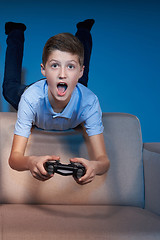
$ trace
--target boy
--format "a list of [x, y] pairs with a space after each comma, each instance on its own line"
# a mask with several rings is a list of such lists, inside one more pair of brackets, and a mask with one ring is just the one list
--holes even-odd
[[[3, 86], [3, 95], [6, 100], [17, 110], [18, 110], [18, 106], [20, 99], [20, 98], [24, 91], [28, 86], [26, 85], [22, 85], [21, 80], [22, 61], [23, 57], [24, 39], [24, 31], [26, 30], [26, 26], [22, 23], [7, 22], [5, 25], [5, 32], [7, 36], [8, 34], [7, 41], [7, 48], [6, 53], [5, 66]], [[88, 19], [84, 21], [77, 24], [77, 30], [76, 34], [75, 34], [82, 43], [84, 47], [84, 63], [85, 67], [83, 76], [79, 79], [79, 82], [83, 84], [85, 86], [87, 86], [88, 82], [89, 65], [92, 48], [92, 38], [90, 32], [91, 29], [94, 23], [94, 19]]]
[[106, 153], [104, 140], [103, 137], [103, 127], [101, 115], [102, 115], [98, 100], [98, 98], [87, 88], [77, 81], [83, 76], [84, 70], [84, 49], [82, 44], [78, 38], [68, 33], [62, 33], [50, 38], [46, 43], [43, 50], [41, 69], [41, 73], [46, 78], [35, 83], [26, 89], [20, 100], [18, 109], [17, 120], [15, 127], [15, 132], [9, 162], [10, 166], [14, 169], [20, 171], [30, 170], [31, 174], [38, 180], [45, 181], [51, 177], [44, 168], [45, 162], [49, 160], [59, 160], [61, 156], [24, 156], [28, 138], [31, 132], [32, 125], [36, 125], [38, 128], [50, 130], [64, 130], [77, 127], [78, 125], [83, 124], [86, 131], [87, 143], [90, 151], [94, 157], [91, 161], [81, 158], [69, 159], [74, 162], [78, 162], [85, 166], [86, 170], [86, 174], [78, 180], [77, 180], [79, 184], [85, 184], [90, 182], [94, 179], [95, 175], [100, 175], [105, 173], [109, 168], [109, 161]]

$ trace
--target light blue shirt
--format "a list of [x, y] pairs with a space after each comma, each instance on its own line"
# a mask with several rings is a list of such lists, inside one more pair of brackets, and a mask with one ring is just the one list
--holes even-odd
[[15, 134], [28, 138], [31, 132], [32, 125], [35, 125], [39, 128], [45, 130], [65, 130], [72, 129], [83, 123], [87, 133], [89, 137], [90, 136], [99, 134], [103, 132], [102, 113], [97, 96], [90, 90], [86, 87], [79, 83], [76, 86], [73, 92], [70, 100], [68, 104], [62, 112], [58, 113], [54, 112], [49, 101], [48, 96], [48, 86], [46, 80], [40, 80], [29, 87], [23, 94], [20, 101], [18, 109], [16, 125], [15, 126]]

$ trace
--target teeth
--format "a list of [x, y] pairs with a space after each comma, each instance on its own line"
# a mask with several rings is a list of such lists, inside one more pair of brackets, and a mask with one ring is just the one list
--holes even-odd
[[57, 85], [66, 86], [68, 85], [65, 83], [60, 82], [61, 83], [57, 83], [59, 84]]

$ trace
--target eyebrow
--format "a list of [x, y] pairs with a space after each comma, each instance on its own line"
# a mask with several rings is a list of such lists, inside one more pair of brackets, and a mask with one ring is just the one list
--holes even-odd
[[[54, 62], [52, 61], [57, 62], [61, 62], [55, 59], [52, 59], [48, 62]], [[73, 60], [68, 60], [70, 61], [66, 61], [70, 63], [71, 62], [79, 63], [77, 61]]]
[[56, 61], [54, 62], [59, 62], [59, 61], [55, 59], [52, 59], [48, 62]]

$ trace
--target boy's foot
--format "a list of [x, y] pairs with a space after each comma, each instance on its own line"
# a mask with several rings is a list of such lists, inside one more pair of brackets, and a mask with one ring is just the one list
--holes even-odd
[[84, 28], [89, 30], [90, 31], [95, 21], [94, 19], [87, 19], [82, 22], [77, 23], [77, 25], [76, 25], [78, 29], [80, 28]]
[[22, 23], [8, 22], [6, 22], [5, 25], [5, 34], [7, 35], [12, 31], [16, 29], [18, 29], [24, 32], [26, 30], [26, 26]]

